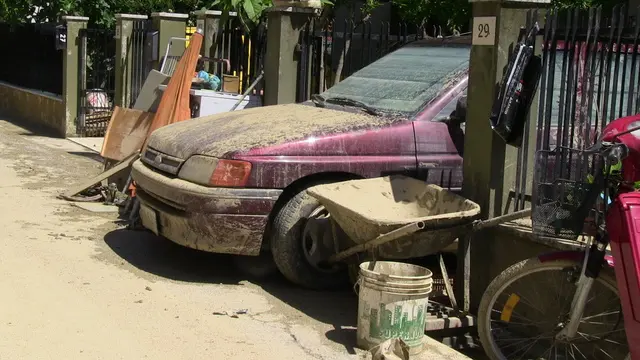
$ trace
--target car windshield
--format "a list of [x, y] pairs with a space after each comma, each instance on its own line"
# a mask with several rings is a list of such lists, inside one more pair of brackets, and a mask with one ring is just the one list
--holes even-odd
[[439, 95], [444, 88], [449, 86], [468, 70], [470, 47], [461, 45], [435, 45], [417, 41], [391, 53], [358, 71], [320, 95], [325, 99], [336, 98], [344, 98], [362, 103], [372, 108], [386, 112], [415, 113], [419, 111], [427, 104]]

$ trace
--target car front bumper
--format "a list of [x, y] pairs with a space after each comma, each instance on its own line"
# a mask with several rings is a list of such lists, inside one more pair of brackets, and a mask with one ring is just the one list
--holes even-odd
[[213, 188], [203, 186], [165, 175], [152, 169], [138, 160], [133, 164], [132, 175], [137, 187], [137, 196], [140, 201], [140, 216], [143, 226], [155, 233], [183, 246], [210, 252], [246, 255], [258, 255], [260, 251], [264, 232], [268, 221], [268, 217], [282, 191], [278, 189]]

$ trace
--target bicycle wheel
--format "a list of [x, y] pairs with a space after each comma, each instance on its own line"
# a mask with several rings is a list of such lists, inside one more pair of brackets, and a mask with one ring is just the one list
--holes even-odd
[[559, 360], [583, 359], [588, 360], [624, 360], [629, 353], [624, 327], [620, 302], [615, 281], [608, 271], [603, 271], [594, 283], [589, 295], [578, 331], [578, 338], [567, 341], [556, 340], [555, 337], [568, 321], [573, 297], [582, 264], [566, 260], [558, 260], [541, 263], [537, 257], [525, 260], [510, 267], [493, 280], [485, 292], [481, 301], [478, 317], [478, 333], [485, 351], [492, 360], [532, 359]]

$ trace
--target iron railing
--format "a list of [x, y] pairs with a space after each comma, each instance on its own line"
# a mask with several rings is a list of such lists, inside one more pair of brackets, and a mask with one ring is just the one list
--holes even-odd
[[[638, 42], [640, 35], [640, 23], [630, 18], [625, 5], [619, 5], [607, 12], [600, 7], [587, 10], [550, 11], [545, 24], [543, 70], [541, 82], [537, 149], [548, 150], [560, 147], [584, 149], [593, 144], [606, 125], [617, 118], [637, 114], [640, 110]], [[582, 173], [589, 164], [583, 164], [579, 157], [572, 156], [573, 152], [567, 152], [561, 159], [556, 158], [553, 163], [536, 163], [536, 166], [543, 167], [549, 179], [577, 179], [587, 175]], [[640, 7], [635, 12], [635, 19], [640, 19]], [[534, 199], [538, 189], [534, 189]]]
[[298, 42], [298, 55], [300, 60], [298, 68], [297, 101], [302, 102], [308, 100], [310, 96], [324, 91], [335, 83], [338, 76], [343, 80], [357, 71], [407, 43], [427, 37], [427, 29], [419, 26], [412, 26], [405, 23], [393, 24], [389, 22], [372, 23], [368, 21], [350, 21], [321, 23], [322, 20], [314, 19], [305, 25]]
[[[587, 10], [552, 11], [547, 15], [544, 38], [543, 72], [540, 85], [540, 102], [538, 122], [539, 137], [537, 144], [538, 149], [548, 150], [556, 146], [565, 146], [575, 148], [584, 148], [592, 144], [598, 135], [610, 121], [624, 116], [636, 114], [640, 111], [638, 53], [638, 41], [640, 37], [640, 23], [631, 21], [625, 5], [620, 5], [607, 12], [600, 7]], [[640, 16], [640, 8], [634, 11]]]
[[153, 67], [151, 49], [146, 46], [147, 37], [152, 25], [151, 20], [141, 20], [134, 21], [131, 35], [129, 39], [130, 52], [131, 56], [131, 67], [130, 92], [125, 104], [126, 107], [132, 107], [135, 102], [146, 79], [149, 73]]
[[11, 25], [0, 22], [0, 46], [3, 50], [0, 59], [0, 81], [4, 81], [14, 85], [36, 90], [47, 92], [58, 95], [62, 95], [63, 83], [63, 51], [56, 49], [56, 24], [52, 23]]
[[[532, 180], [533, 155], [529, 149], [552, 150], [561, 147], [584, 149], [593, 144], [606, 125], [617, 118], [640, 113], [640, 79], [639, 54], [640, 24], [634, 19], [640, 19], [640, 8], [633, 11], [631, 17], [625, 5], [619, 5], [607, 10], [597, 6], [586, 10], [570, 9], [566, 10], [550, 9], [541, 21], [540, 41], [535, 45], [541, 50], [543, 67], [538, 90], [538, 104], [536, 121], [535, 134], [525, 133], [523, 146], [519, 149], [515, 185], [512, 193], [513, 211], [522, 210], [527, 202], [535, 201], [537, 189], [531, 187]], [[538, 161], [535, 165], [549, 178], [574, 178], [576, 170], [583, 168], [576, 163], [579, 159], [554, 159], [553, 162]], [[536, 16], [530, 13], [528, 27]]]
[[115, 54], [116, 48], [115, 31], [111, 29], [98, 29], [86, 28], [79, 32], [78, 94], [77, 133], [82, 136], [103, 136], [105, 132], [113, 110], [115, 91]]
[[[261, 22], [250, 31], [246, 30], [239, 19], [235, 18], [230, 18], [220, 29], [215, 35], [214, 40], [214, 51], [208, 52], [209, 58], [205, 63], [205, 68], [208, 72], [216, 75], [222, 79], [223, 75], [239, 76], [239, 89], [241, 93], [253, 82], [263, 69], [264, 65], [264, 55], [266, 51], [266, 24]], [[263, 84], [259, 83], [254, 89], [254, 94], [260, 94], [263, 88]]]

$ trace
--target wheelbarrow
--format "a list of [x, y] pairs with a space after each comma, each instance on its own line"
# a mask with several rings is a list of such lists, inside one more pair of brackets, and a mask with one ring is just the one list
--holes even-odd
[[[346, 262], [355, 255], [367, 252], [374, 259], [378, 257], [401, 259], [424, 256], [438, 252], [460, 239], [463, 244], [468, 242], [473, 232], [497, 224], [530, 215], [530, 210], [526, 210], [485, 221], [479, 221], [481, 207], [474, 202], [438, 186], [409, 177], [399, 175], [319, 185], [307, 189], [308, 193], [319, 201], [329, 214], [334, 234], [338, 234], [337, 227], [349, 240], [335, 241], [335, 253], [327, 259], [328, 263]], [[441, 256], [440, 266], [452, 305], [457, 309], [457, 303]], [[468, 288], [465, 288], [465, 311], [468, 311]]]

